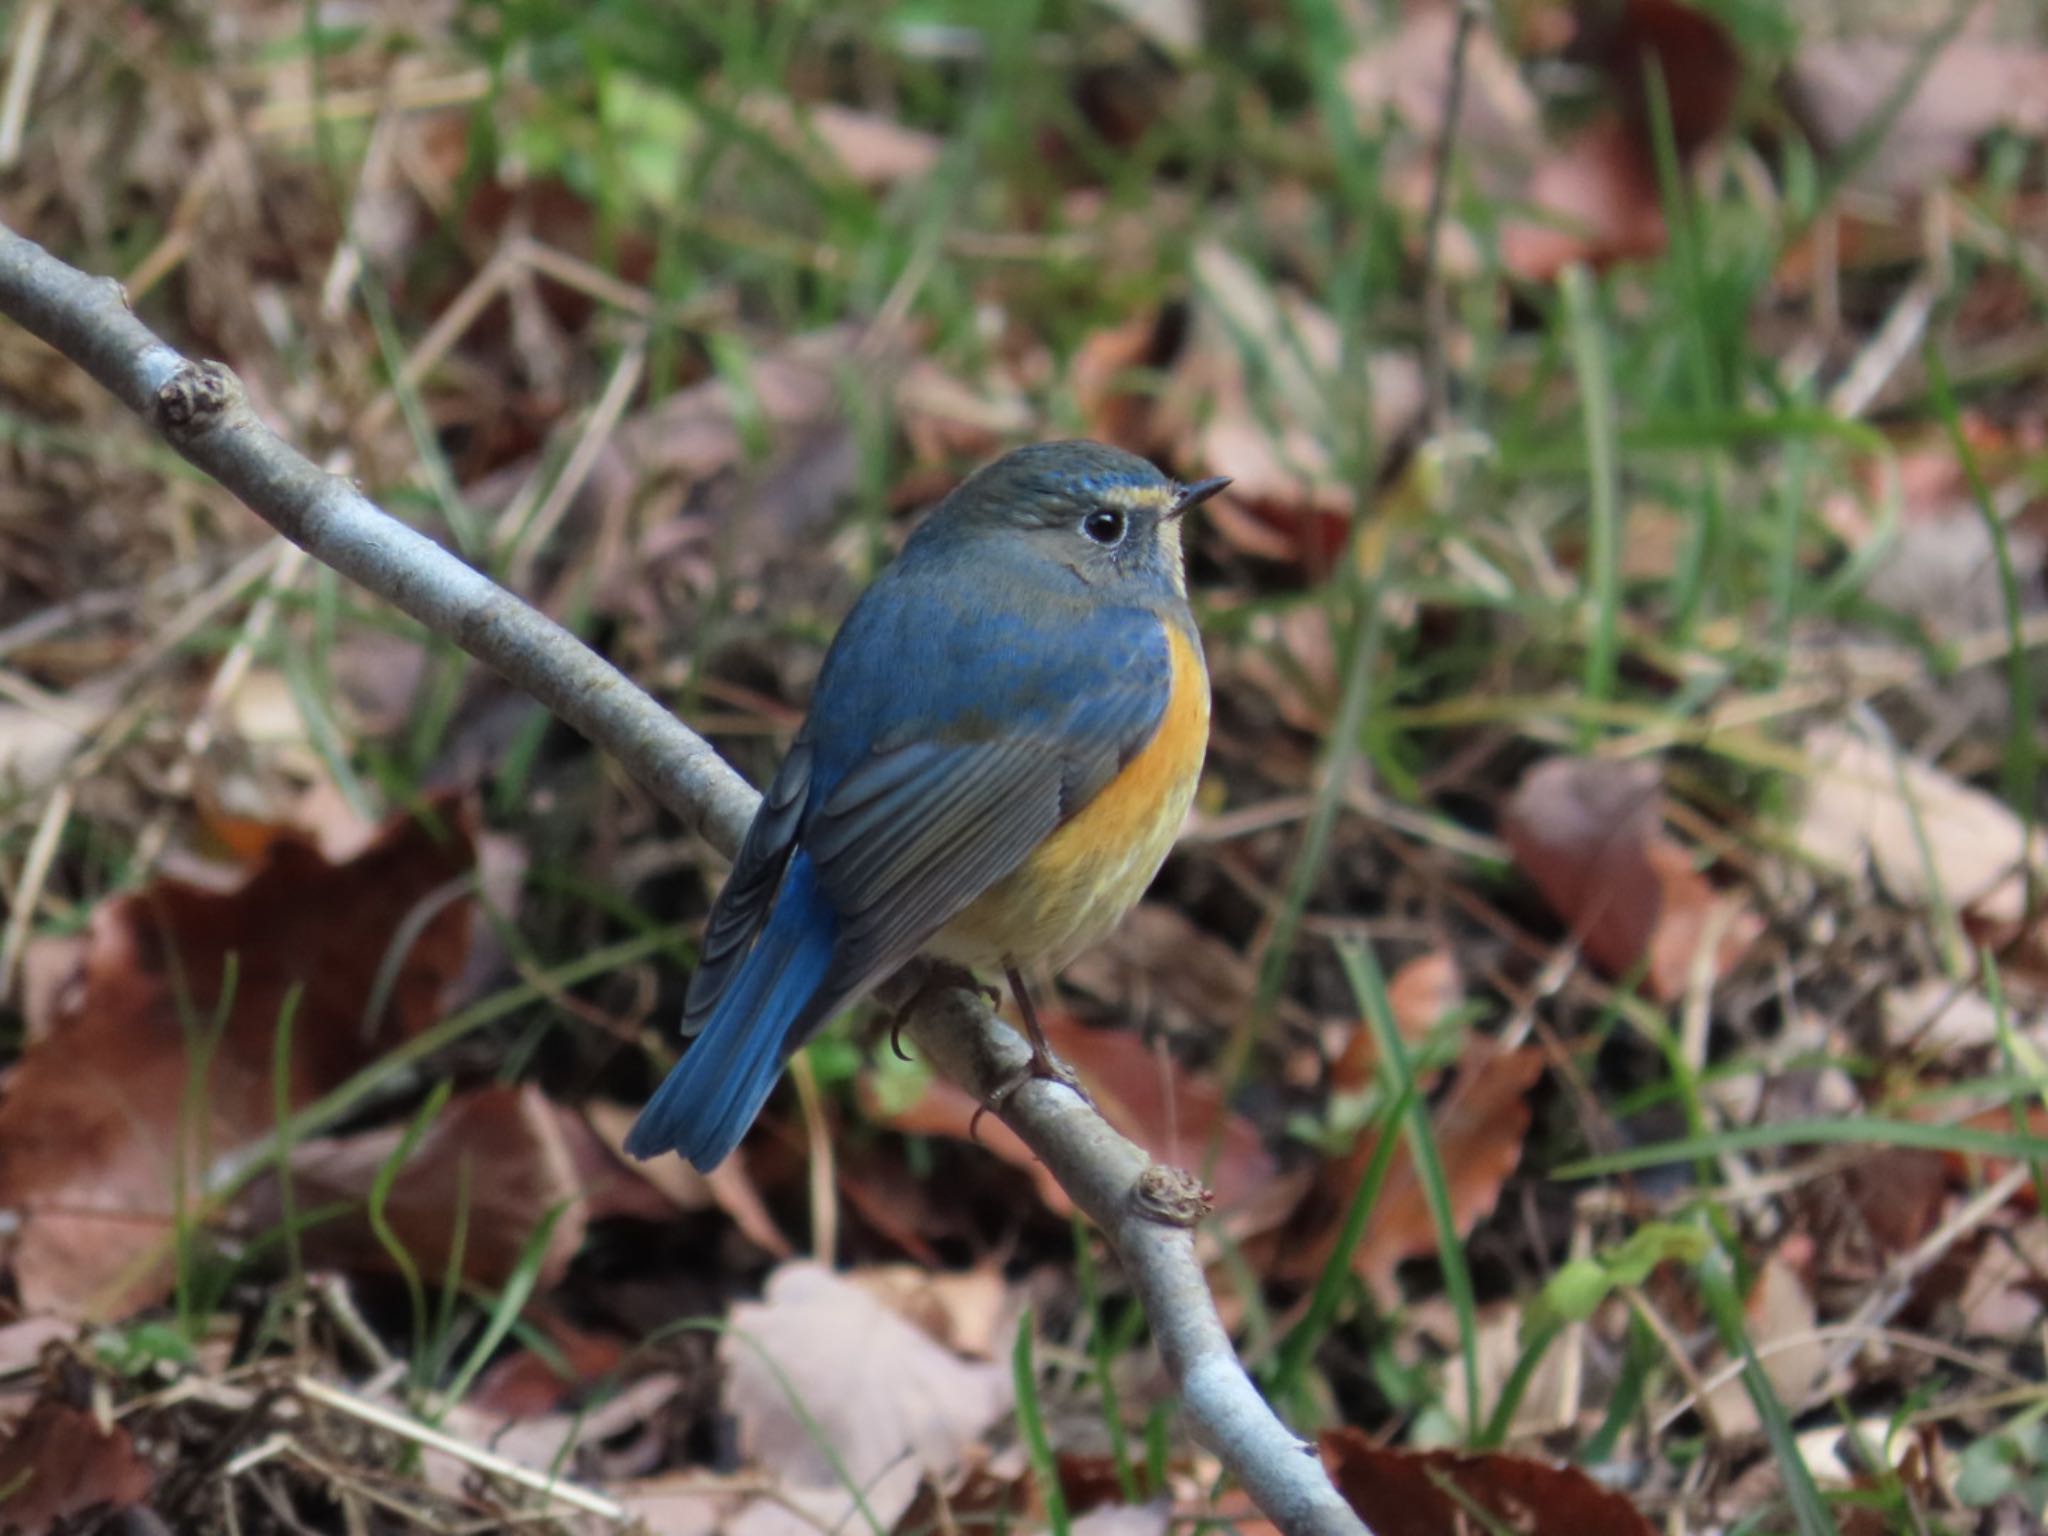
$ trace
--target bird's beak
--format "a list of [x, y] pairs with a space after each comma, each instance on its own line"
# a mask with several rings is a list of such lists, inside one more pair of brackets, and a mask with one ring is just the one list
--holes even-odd
[[1212, 498], [1232, 483], [1230, 477], [1212, 477], [1181, 487], [1175, 497], [1168, 516], [1177, 519], [1193, 508]]

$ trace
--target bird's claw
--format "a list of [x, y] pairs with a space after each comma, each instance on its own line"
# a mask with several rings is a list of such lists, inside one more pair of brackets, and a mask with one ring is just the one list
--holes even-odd
[[980, 993], [993, 1009], [999, 1005], [1003, 995], [1001, 989], [980, 980], [963, 968], [943, 962], [934, 962], [931, 974], [915, 995], [896, 1012], [890, 1031], [890, 1048], [897, 1058], [906, 1062], [912, 1060], [902, 1046], [902, 1035], [919, 998], [935, 990], [955, 987]]
[[1094, 1108], [1094, 1102], [1073, 1070], [1049, 1051], [1034, 1048], [1031, 1057], [1022, 1067], [999, 1083], [977, 1107], [969, 1127], [970, 1138], [978, 1143], [978, 1126], [981, 1119], [990, 1112], [999, 1112], [1008, 1099], [1026, 1084], [1035, 1079], [1053, 1081], [1071, 1090], [1087, 1105]]

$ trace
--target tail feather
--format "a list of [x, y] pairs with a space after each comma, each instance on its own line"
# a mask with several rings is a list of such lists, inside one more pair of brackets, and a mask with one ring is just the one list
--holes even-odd
[[819, 1016], [815, 1006], [833, 957], [838, 920], [817, 887], [810, 859], [800, 853], [791, 865], [768, 922], [692, 1044], [639, 1116], [625, 1142], [627, 1152], [643, 1160], [672, 1149], [703, 1172], [720, 1164], [745, 1136], [780, 1076], [787, 1059]]

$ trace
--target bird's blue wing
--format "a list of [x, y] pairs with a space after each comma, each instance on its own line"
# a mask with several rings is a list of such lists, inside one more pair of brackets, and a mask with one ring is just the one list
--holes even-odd
[[930, 623], [911, 627], [905, 616], [929, 615], [942, 594], [912, 594], [872, 615], [857, 612], [821, 683], [808, 730], [820, 747], [812, 802], [797, 837], [815, 866], [819, 888], [839, 917], [838, 952], [824, 994], [852, 995], [902, 962], [976, 897], [1015, 870], [1045, 838], [1080, 809], [1151, 739], [1164, 715], [1172, 685], [1172, 656], [1161, 617], [1140, 607], [995, 602], [979, 613], [954, 613], [935, 638]]
[[810, 796], [812, 749], [800, 735], [765, 794], [709, 917], [697, 964], [686, 993], [681, 1033], [692, 1036], [702, 1028], [764, 924], [795, 847], [799, 826]]
[[1148, 609], [1047, 600], [1041, 587], [980, 580], [972, 609], [952, 574], [905, 557], [854, 608], [828, 656], [806, 725], [764, 799], [713, 913], [686, 1003], [686, 1027], [704, 1030], [634, 1124], [626, 1148], [641, 1158], [672, 1149], [704, 1170], [726, 1158], [753, 1121], [789, 1054], [844, 1005], [909, 957], [952, 917], [1017, 867], [1154, 737], [1171, 697], [1173, 659], [1162, 619]]

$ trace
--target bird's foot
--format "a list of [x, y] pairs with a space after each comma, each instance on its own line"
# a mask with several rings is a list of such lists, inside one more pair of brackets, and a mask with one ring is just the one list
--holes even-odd
[[1034, 1042], [1032, 1054], [1024, 1065], [997, 1085], [977, 1108], [969, 1126], [970, 1138], [978, 1141], [978, 1125], [984, 1115], [998, 1111], [1024, 1085], [1036, 1079], [1050, 1080], [1065, 1086], [1092, 1107], [1094, 1102], [1072, 1069], [1039, 1042]]

